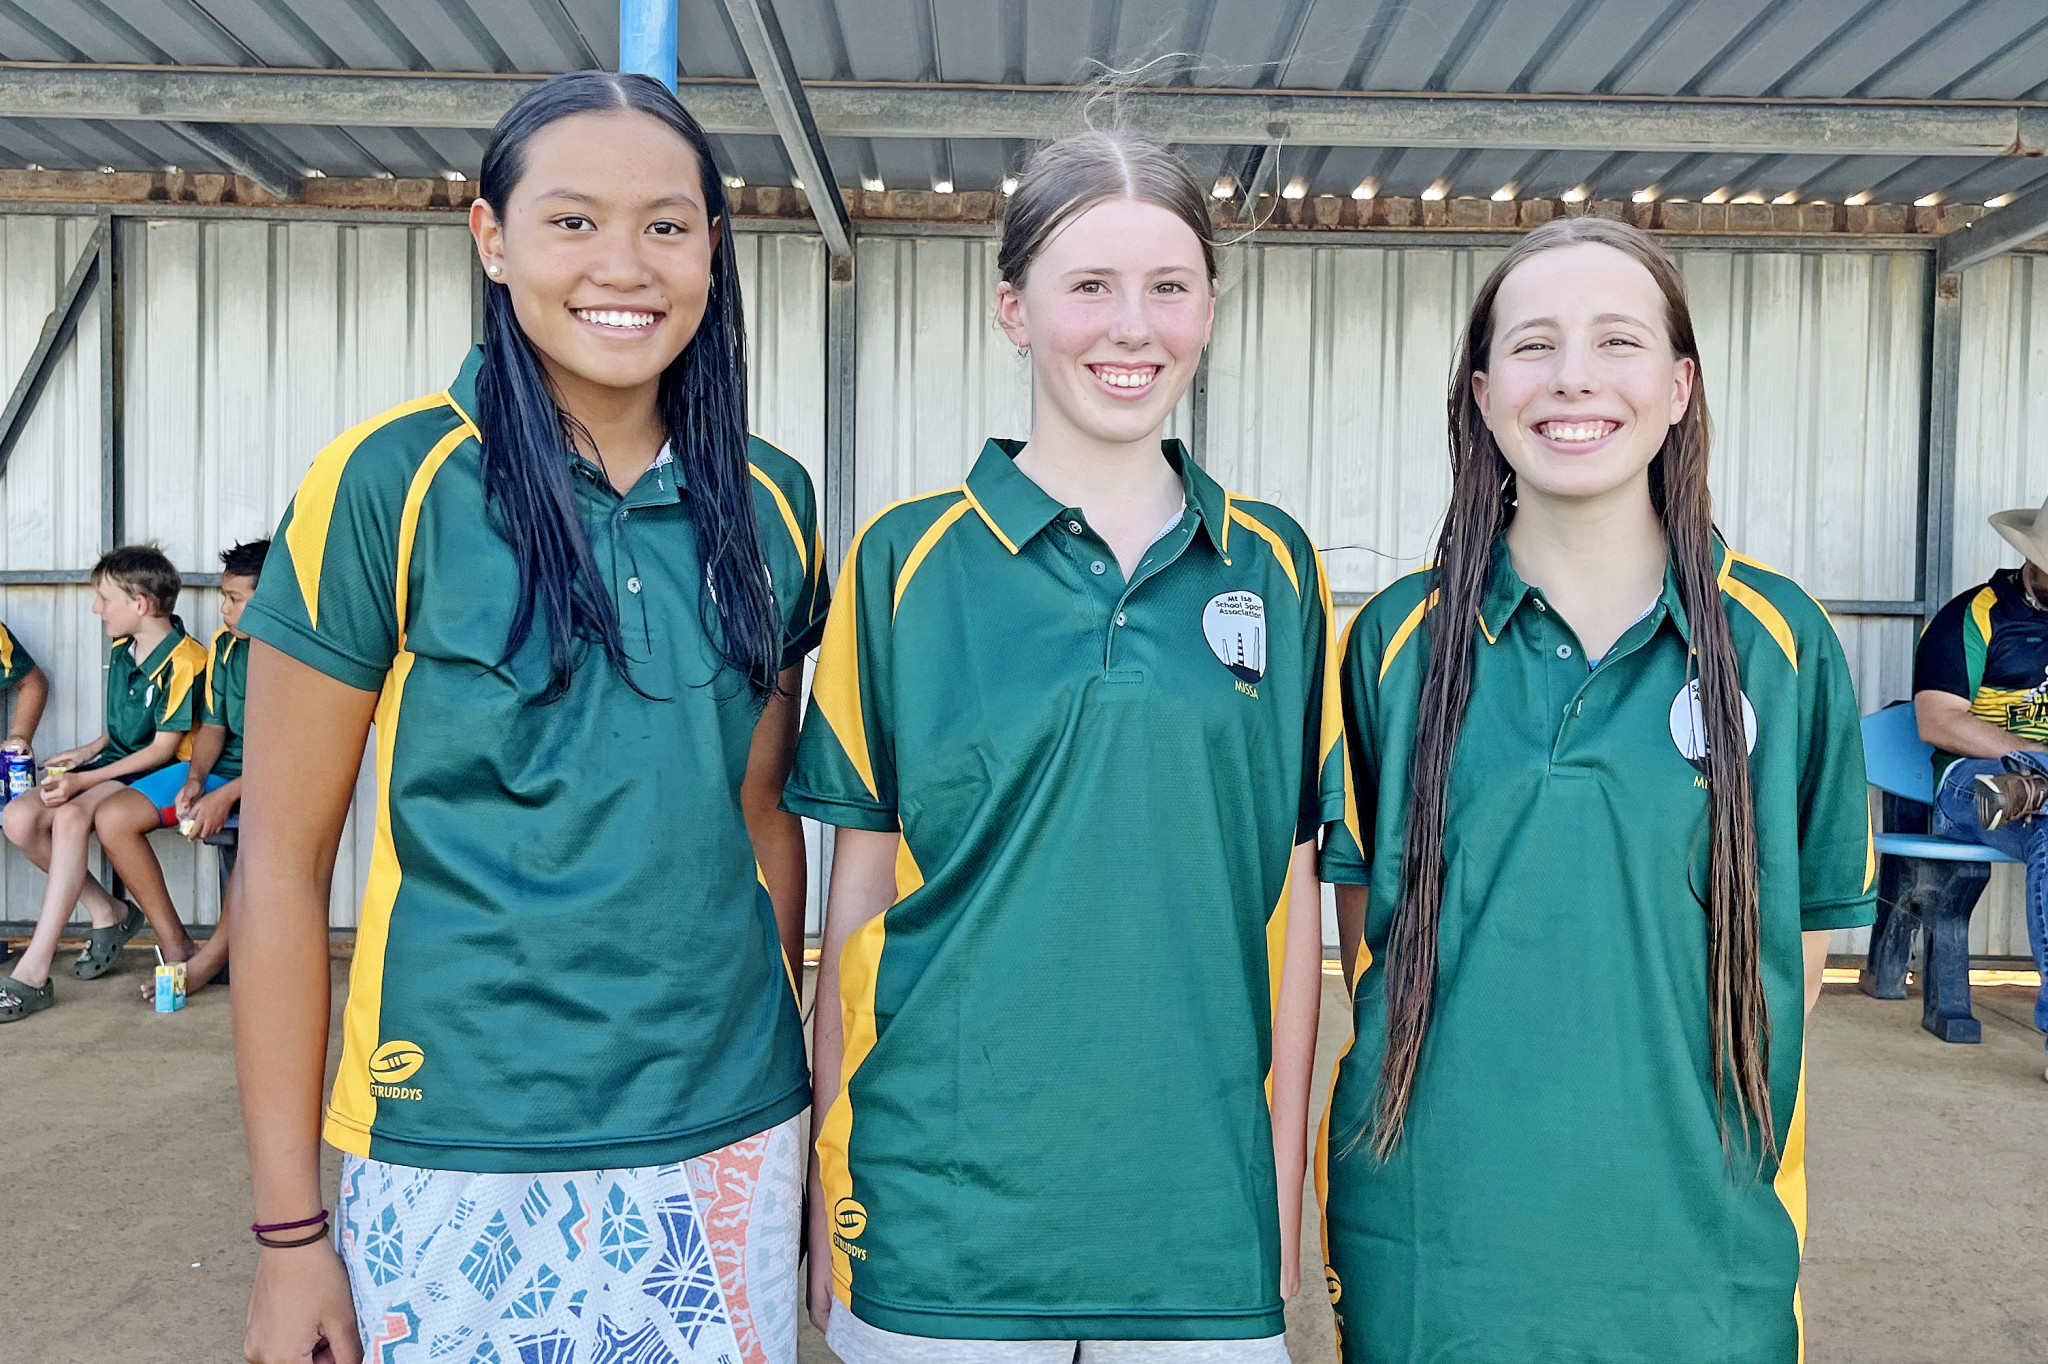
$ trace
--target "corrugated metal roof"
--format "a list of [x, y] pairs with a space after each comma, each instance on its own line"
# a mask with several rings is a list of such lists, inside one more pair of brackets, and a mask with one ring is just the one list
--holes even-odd
[[[777, 12], [804, 79], [1062, 85], [1180, 53], [1144, 75], [1145, 83], [1202, 87], [1510, 94], [2048, 100], [2048, 8], [2036, 0], [1326, 0], [780, 0]], [[34, 8], [0, 2], [0, 60], [538, 73], [617, 63], [617, 0], [119, 0], [43, 0]], [[2040, 160], [1710, 156], [1281, 147], [1274, 188], [1298, 179], [1304, 194], [1348, 194], [1364, 183], [1388, 195], [1551, 195], [1582, 187], [1592, 196], [1761, 197], [1989, 200], [2048, 176]], [[283, 164], [336, 176], [475, 174], [482, 136], [465, 130], [244, 127], [244, 135]], [[0, 165], [220, 170], [224, 167], [162, 125], [68, 120], [0, 121]], [[892, 188], [992, 189], [1027, 153], [1024, 141], [832, 139], [827, 146], [843, 186], [876, 181]], [[681, 0], [679, 59], [683, 77], [747, 77], [751, 72], [720, 0]], [[774, 138], [720, 137], [726, 169], [754, 184], [788, 184], [792, 173]], [[1239, 148], [1186, 149], [1205, 175], [1242, 164]]]

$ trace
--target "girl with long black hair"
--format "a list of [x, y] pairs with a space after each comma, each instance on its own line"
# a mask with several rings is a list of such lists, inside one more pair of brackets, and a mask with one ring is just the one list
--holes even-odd
[[1478, 291], [1448, 398], [1453, 491], [1433, 562], [1375, 596], [1350, 627], [1340, 663], [1350, 789], [1324, 852], [1355, 1001], [1355, 1043], [1341, 1061], [1318, 1160], [1329, 1281], [1347, 1361], [1545, 1361], [1567, 1364], [1793, 1364], [1801, 1350], [1797, 1278], [1805, 1224], [1803, 1034], [1832, 930], [1871, 922], [1873, 870], [1857, 706], [1844, 654], [1822, 610], [1794, 582], [1729, 549], [1713, 528], [1708, 481], [1709, 424], [1697, 347], [1678, 268], [1646, 233], [1582, 217], [1548, 224], [1517, 243]]
[[[585, 71], [555, 78], [518, 100], [493, 131], [470, 224], [487, 277], [485, 339], [450, 386], [347, 431], [315, 460], [284, 519], [244, 626], [257, 642], [250, 660], [235, 1028], [261, 1254], [248, 1325], [249, 1360], [437, 1356], [483, 1359], [661, 1358], [763, 1364], [793, 1361], [806, 1070], [791, 968], [799, 959], [805, 864], [798, 820], [775, 809], [793, 752], [801, 661], [820, 633], [826, 605], [812, 487], [796, 462], [746, 433], [743, 319], [723, 184], [704, 133], [669, 92], [648, 78]], [[327, 886], [364, 742], [375, 723], [375, 837], [331, 1102], [319, 1118], [328, 1025]], [[318, 1138], [345, 1152], [332, 1244], [320, 1190]]]

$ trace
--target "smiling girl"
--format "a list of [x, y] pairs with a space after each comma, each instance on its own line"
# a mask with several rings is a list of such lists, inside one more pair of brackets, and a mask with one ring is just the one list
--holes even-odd
[[[286, 516], [243, 626], [256, 640], [250, 660], [234, 1021], [261, 1252], [246, 1341], [250, 1361], [460, 1356], [481, 1359], [655, 1358], [745, 1364], [793, 1362], [801, 1156], [796, 1117], [810, 1099], [790, 964], [799, 960], [804, 864], [799, 821], [774, 808], [795, 746], [795, 691], [826, 606], [811, 486], [795, 461], [746, 434], [741, 307], [723, 185], [703, 132], [667, 91], [649, 78], [588, 72], [557, 77], [519, 99], [492, 134], [470, 223], [487, 277], [485, 340], [449, 386], [348, 431], [316, 459]], [[375, 722], [375, 848], [359, 918], [338, 1073], [323, 1128], [318, 1107], [328, 1028], [327, 887], [358, 765]], [[322, 1233], [318, 1137], [342, 1150], [339, 1256]]]
[[1803, 1026], [1819, 988], [1830, 930], [1871, 923], [1873, 871], [1857, 704], [1843, 652], [1821, 608], [1788, 579], [1730, 550], [1713, 531], [1708, 483], [1709, 422], [1684, 288], [1672, 260], [1635, 228], [1586, 217], [1547, 224], [1519, 242], [1478, 292], [1449, 396], [1453, 493], [1433, 563], [1375, 596], [1348, 630], [1341, 667], [1350, 792], [1321, 864], [1337, 888], [1344, 961], [1354, 988], [1355, 1043], [1341, 1061], [1318, 1156], [1330, 1285], [1346, 1360], [1391, 1364], [1555, 1360], [1565, 1364], [1793, 1364], [1801, 1350], [1797, 1278], [1805, 1224]]
[[1213, 323], [1216, 265], [1204, 194], [1181, 161], [1142, 137], [1094, 131], [1040, 150], [1008, 202], [999, 257], [998, 322], [1030, 359], [1034, 419], [1027, 441], [989, 440], [963, 485], [887, 508], [855, 540], [831, 616], [786, 807], [838, 826], [816, 1016], [817, 1157], [810, 1236], [810, 1311], [846, 1364], [1100, 1360], [1284, 1361], [1282, 1299], [1294, 1290], [1320, 955], [1314, 835], [1341, 805], [1334, 696], [1325, 704], [1329, 600], [1314, 547], [1286, 512], [1224, 491], [1161, 429], [1192, 379]]

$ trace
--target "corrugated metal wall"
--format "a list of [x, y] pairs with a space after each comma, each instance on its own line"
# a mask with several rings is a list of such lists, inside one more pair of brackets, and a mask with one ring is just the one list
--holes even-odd
[[[1955, 496], [1955, 560], [1953, 585], [1957, 591], [1985, 580], [1995, 569], [2017, 565], [2022, 557], [1988, 525], [1987, 516], [2002, 509], [2039, 507], [2048, 496], [2048, 256], [2005, 256], [1974, 268], [1964, 276]], [[1972, 948], [2019, 955], [2027, 953], [2020, 867], [1998, 866], [1972, 926]]]
[[[225, 543], [267, 531], [311, 457], [333, 433], [449, 378], [469, 341], [471, 264], [461, 228], [170, 221], [129, 229], [129, 531], [159, 538], [182, 566], [203, 571]], [[1446, 495], [1442, 392], [1471, 291], [1500, 256], [1497, 249], [1288, 245], [1231, 247], [1208, 373], [1207, 466], [1228, 485], [1289, 507], [1327, 549], [1335, 590], [1362, 596], [1422, 561]], [[1682, 252], [1718, 431], [1714, 477], [1720, 520], [1734, 544], [1829, 598], [1911, 598], [1927, 264], [1921, 253], [1692, 250]], [[857, 512], [864, 519], [894, 499], [958, 482], [986, 436], [1029, 431], [1028, 371], [993, 323], [994, 243], [982, 237], [890, 237], [860, 242]], [[2048, 407], [2048, 351], [2033, 320], [2048, 300], [2048, 263], [2019, 257], [1972, 271], [1966, 291], [1957, 583], [2011, 558], [1982, 520], [1989, 510], [2039, 501], [2047, 438], [2033, 419]], [[0, 566], [83, 568], [97, 553], [98, 474], [95, 322], [90, 310], [0, 488]], [[754, 429], [798, 457], [823, 488], [825, 256], [815, 235], [743, 232], [736, 240], [748, 306]], [[0, 595], [0, 610], [60, 676], [43, 746], [74, 742], [98, 717], [100, 643], [81, 588], [13, 588]], [[19, 217], [0, 220], [7, 275], [0, 297], [0, 360], [17, 372], [91, 222]], [[1915, 623], [1874, 617], [1837, 620], [1867, 708], [1907, 695]], [[2000, 884], [1978, 920], [1976, 950], [2019, 955], [2027, 948], [2012, 886]], [[160, 838], [177, 899], [212, 919], [212, 859]], [[352, 924], [368, 845], [350, 828], [336, 876], [335, 923]], [[10, 852], [0, 866], [4, 918], [32, 918], [42, 882]], [[182, 614], [196, 634], [217, 623], [211, 592], [189, 595]], [[1170, 434], [1192, 433], [1192, 398], [1175, 415]]]
[[[100, 551], [99, 330], [97, 311], [88, 306], [0, 480], [0, 567], [8, 570], [77, 569], [89, 567]], [[102, 635], [97, 618], [88, 614], [89, 588], [0, 586], [0, 616], [51, 674], [52, 689], [41, 727], [44, 748], [52, 752], [97, 727], [102, 707]], [[91, 219], [0, 218], [0, 358], [10, 385], [33, 351], [46, 316], [95, 227]], [[44, 879], [9, 845], [0, 852], [0, 918], [33, 919], [40, 904]]]

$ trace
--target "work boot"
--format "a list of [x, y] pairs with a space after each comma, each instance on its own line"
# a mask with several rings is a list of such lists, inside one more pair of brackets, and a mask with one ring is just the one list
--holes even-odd
[[2033, 818], [2048, 806], [2048, 777], [2032, 771], [1983, 773], [1976, 778], [1975, 803], [1981, 827], [1989, 831]]

